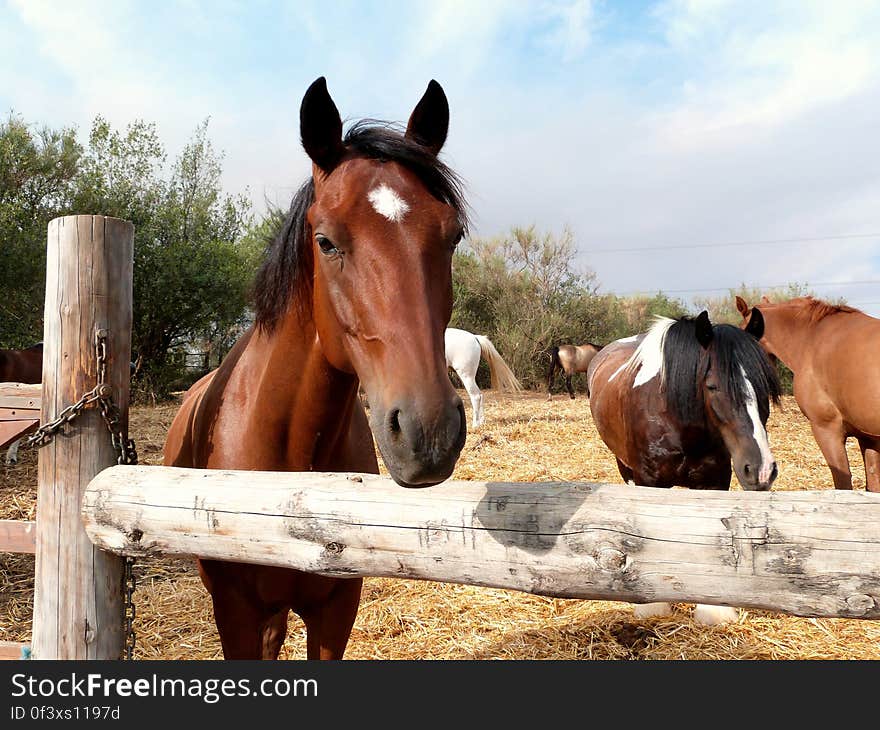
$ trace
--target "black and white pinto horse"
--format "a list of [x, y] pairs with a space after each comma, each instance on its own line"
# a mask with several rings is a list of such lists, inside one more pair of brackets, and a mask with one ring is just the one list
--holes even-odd
[[[776, 372], [758, 341], [763, 333], [763, 319], [756, 308], [746, 330], [726, 324], [712, 325], [706, 312], [695, 318], [659, 319], [647, 333], [617, 341], [603, 348], [592, 361], [588, 372], [591, 411], [600, 436], [614, 454], [623, 480], [632, 484], [657, 487], [681, 486], [696, 489], [729, 489], [734, 470], [744, 490], [768, 490], [778, 474], [766, 431], [771, 401], [778, 402], [781, 389]], [[737, 619], [736, 608], [698, 606], [694, 620], [708, 625]], [[666, 615], [672, 608], [667, 604], [645, 604], [636, 608], [636, 616]]]

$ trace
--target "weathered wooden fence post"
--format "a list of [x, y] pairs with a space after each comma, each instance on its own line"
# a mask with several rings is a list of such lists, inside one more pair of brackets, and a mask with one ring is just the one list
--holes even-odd
[[[105, 467], [115, 464], [118, 458], [98, 408], [88, 408], [39, 452], [38, 473], [37, 541], [32, 656], [38, 659], [117, 659], [123, 653], [122, 590], [123, 558], [94, 548], [83, 529], [80, 516], [82, 494], [89, 481]], [[48, 237], [41, 423], [48, 423], [97, 384], [96, 331], [106, 330], [107, 364], [106, 377], [127, 433], [132, 308], [133, 224], [104, 216], [78, 215], [53, 219], [48, 226]]]

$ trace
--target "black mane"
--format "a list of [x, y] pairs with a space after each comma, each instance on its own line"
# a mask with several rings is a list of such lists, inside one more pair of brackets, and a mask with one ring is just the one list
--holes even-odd
[[[315, 193], [313, 180], [309, 178], [295, 195], [285, 219], [277, 234], [267, 245], [264, 261], [256, 276], [252, 292], [257, 325], [267, 331], [273, 330], [293, 303], [306, 301], [311, 291], [312, 245], [306, 214], [313, 202]], [[351, 127], [343, 139], [347, 149], [359, 156], [384, 161], [394, 161], [414, 172], [433, 196], [452, 207], [456, 211], [466, 234], [468, 222], [468, 212], [461, 181], [455, 173], [426, 148], [414, 141], [405, 137], [397, 125], [363, 119]]]
[[707, 354], [711, 353], [717, 370], [721, 387], [730, 397], [737, 408], [745, 407], [748, 395], [739, 368], [743, 368], [754, 390], [760, 416], [765, 422], [769, 415], [769, 402], [778, 403], [781, 391], [777, 372], [755, 338], [739, 328], [728, 324], [713, 325], [713, 338], [707, 352], [699, 343], [696, 336], [696, 318], [682, 317], [669, 327], [663, 342], [664, 387], [667, 407], [682, 423], [701, 423], [705, 421], [705, 411], [701, 393], [697, 386], [709, 367]]

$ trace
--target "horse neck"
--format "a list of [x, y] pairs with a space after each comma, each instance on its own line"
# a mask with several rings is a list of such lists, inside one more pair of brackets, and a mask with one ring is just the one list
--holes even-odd
[[781, 305], [773, 308], [761, 309], [765, 323], [765, 336], [772, 344], [777, 357], [795, 373], [800, 369], [816, 335], [816, 324], [801, 315], [800, 311], [794, 307]]
[[324, 356], [313, 322], [291, 311], [271, 334], [257, 332], [247, 345], [245, 357], [247, 361], [259, 364], [258, 385], [250, 407], [257, 414], [263, 436], [277, 443], [287, 443], [286, 466], [303, 468], [304, 449], [311, 451], [308, 466], [320, 466], [320, 453], [331, 453], [347, 436], [357, 396], [358, 378], [335, 369]]

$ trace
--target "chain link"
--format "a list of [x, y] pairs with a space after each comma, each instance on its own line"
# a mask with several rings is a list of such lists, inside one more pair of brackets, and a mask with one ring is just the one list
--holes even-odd
[[[108, 357], [107, 343], [108, 333], [106, 329], [97, 329], [95, 335], [95, 351], [97, 367], [97, 384], [75, 403], [62, 410], [55, 419], [41, 426], [25, 442], [26, 446], [42, 447], [51, 442], [57, 434], [63, 430], [65, 425], [75, 420], [86, 408], [96, 403], [105, 424], [110, 434], [113, 447], [117, 454], [117, 464], [137, 465], [138, 457], [134, 440], [127, 437], [123, 427], [121, 412], [112, 397], [113, 387], [106, 382]], [[124, 638], [124, 654], [126, 659], [132, 660], [137, 636], [133, 628], [136, 612], [133, 596], [136, 586], [133, 570], [134, 560], [126, 555], [124, 562], [122, 589], [124, 595], [123, 614]]]
[[136, 633], [134, 629], [134, 623], [136, 616], [136, 610], [133, 595], [136, 588], [136, 580], [133, 571], [134, 559], [126, 556], [124, 560], [123, 588], [124, 594], [123, 615], [124, 637], [124, 649], [125, 659], [132, 660], [136, 642]]

